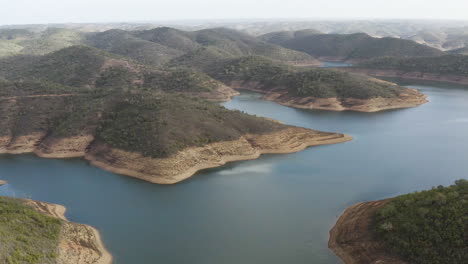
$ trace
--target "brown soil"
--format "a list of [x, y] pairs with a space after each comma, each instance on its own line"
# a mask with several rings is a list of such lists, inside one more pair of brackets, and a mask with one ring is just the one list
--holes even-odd
[[372, 220], [377, 210], [383, 207], [390, 199], [381, 201], [367, 202], [356, 204], [346, 209], [330, 232], [328, 247], [347, 264], [406, 264], [408, 263], [389, 253], [381, 242], [375, 240], [371, 230]]
[[8, 136], [0, 137], [0, 153], [16, 154], [27, 153], [34, 153], [41, 157], [50, 158], [60, 158], [83, 157], [95, 165], [106, 170], [160, 184], [173, 184], [189, 178], [199, 170], [221, 166], [228, 162], [255, 159], [262, 154], [272, 153], [290, 153], [299, 151], [311, 146], [340, 143], [351, 140], [350, 136], [342, 134], [321, 132], [303, 128], [289, 126], [284, 129], [268, 134], [259, 135], [255, 134], [245, 135], [237, 140], [220, 142], [209, 144], [202, 147], [194, 147], [185, 149], [167, 158], [154, 158], [142, 156], [141, 154], [113, 148], [108, 145], [94, 141], [93, 135], [86, 135], [60, 139], [48, 139], [45, 134], [39, 133], [17, 137]]

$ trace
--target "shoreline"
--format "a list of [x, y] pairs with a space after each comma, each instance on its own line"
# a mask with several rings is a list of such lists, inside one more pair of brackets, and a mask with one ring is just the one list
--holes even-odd
[[[220, 157], [218, 160], [206, 161], [205, 163], [201, 163], [191, 167], [184, 171], [168, 179], [160, 179], [150, 175], [150, 174], [141, 173], [124, 168], [115, 167], [104, 162], [97, 160], [91, 156], [85, 156], [85, 159], [93, 165], [102, 169], [110, 172], [135, 178], [158, 184], [170, 185], [179, 183], [190, 178], [200, 171], [207, 169], [220, 167], [230, 162], [254, 160], [265, 154], [289, 154], [301, 151], [307, 148], [315, 146], [343, 143], [352, 140], [351, 136], [343, 134], [336, 134], [342, 136], [336, 138], [321, 140], [312, 140], [307, 143], [303, 143], [297, 147], [291, 148], [284, 147], [282, 148], [266, 150], [258, 149], [251, 153], [232, 155], [224, 157]], [[227, 142], [219, 142], [213, 144], [222, 144]], [[238, 140], [242, 142], [242, 139]]]
[[[59, 252], [57, 261], [60, 263], [74, 263], [97, 264], [111, 264], [113, 260], [112, 256], [105, 246], [98, 230], [92, 226], [71, 222], [65, 217], [66, 207], [60, 205], [26, 199], [23, 199], [27, 205], [31, 206], [37, 211], [65, 221], [65, 223], [62, 229], [71, 229], [67, 225], [75, 226], [72, 231], [74, 231], [71, 236], [77, 241], [72, 240], [62, 233], [58, 246], [59, 248]], [[76, 237], [80, 235], [77, 231], [79, 228], [81, 232], [91, 231], [86, 238], [89, 240], [85, 242], [82, 236]], [[87, 252], [83, 253], [83, 248], [80, 252], [80, 247], [85, 248], [96, 253], [92, 255]]]
[[381, 208], [392, 199], [358, 203], [348, 207], [345, 209], [329, 232], [329, 236], [328, 247], [346, 264], [360, 264], [377, 263], [400, 264], [409, 264], [396, 256], [387, 252], [385, 246], [380, 242], [375, 240], [371, 228], [373, 218], [377, 210]]
[[165, 158], [157, 158], [145, 157], [138, 153], [116, 149], [102, 143], [95, 142], [94, 137], [90, 135], [54, 140], [46, 140], [42, 134], [36, 134], [17, 138], [12, 142], [11, 138], [0, 138], [4, 145], [0, 147], [0, 154], [21, 154], [32, 153], [41, 158], [84, 158], [92, 165], [111, 172], [144, 180], [152, 183], [163, 184], [175, 184], [191, 177], [201, 170], [218, 167], [230, 162], [256, 159], [263, 154], [284, 154], [297, 152], [313, 146], [341, 143], [352, 140], [351, 136], [339, 133], [324, 132], [303, 128], [288, 126], [281, 130], [266, 134], [252, 135], [245, 135], [236, 140], [211, 143], [201, 147], [194, 147], [183, 149], [176, 154]]
[[377, 77], [381, 77], [398, 78], [412, 80], [430, 81], [446, 83], [450, 83], [464, 85], [468, 85], [468, 76], [455, 75], [445, 74], [440, 74], [420, 72], [407, 72], [398, 70], [380, 69], [356, 68], [348, 67], [342, 67], [340, 68], [334, 68], [336, 69], [354, 73]]
[[[233, 85], [235, 89], [251, 91], [263, 94], [263, 99], [277, 103], [286, 106], [301, 109], [335, 111], [352, 111], [369, 113], [389, 110], [416, 107], [430, 101], [426, 100], [427, 96], [417, 91], [416, 89], [406, 88], [405, 92], [396, 98], [386, 98], [380, 97], [367, 99], [345, 98], [347, 99], [331, 98], [325, 98], [307, 97], [301, 98], [287, 97], [286, 92], [276, 91], [266, 91], [261, 89], [253, 88], [251, 84], [241, 85], [237, 83]], [[348, 104], [349, 106], [344, 106]]]

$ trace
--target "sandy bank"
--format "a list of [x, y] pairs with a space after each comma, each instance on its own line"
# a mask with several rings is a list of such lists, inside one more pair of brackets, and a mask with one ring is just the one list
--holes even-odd
[[65, 214], [66, 209], [64, 206], [30, 200], [25, 200], [27, 204], [31, 206], [36, 210], [42, 213], [61, 219], [65, 221], [62, 227], [59, 241], [57, 263], [62, 264], [108, 264], [112, 263], [112, 257], [105, 247], [101, 239], [99, 232], [94, 228], [86, 225], [70, 222], [66, 219]]
[[348, 68], [344, 67], [339, 69], [340, 70], [361, 74], [378, 77], [384, 77], [397, 78], [419, 80], [432, 81], [453, 83], [457, 84], [468, 85], [468, 76], [455, 75], [445, 74], [427, 73], [421, 72], [408, 72], [396, 70], [384, 70], [376, 69], [354, 68]]
[[7, 182], [2, 180], [0, 180], [0, 186], [7, 184]]
[[200, 170], [222, 166], [228, 162], [256, 159], [262, 154], [289, 153], [300, 151], [311, 146], [340, 143], [351, 140], [350, 136], [342, 134], [322, 132], [298, 127], [288, 126], [283, 129], [272, 133], [259, 135], [253, 134], [245, 135], [236, 140], [219, 142], [208, 144], [202, 147], [194, 147], [185, 149], [167, 158], [158, 158], [146, 157], [138, 153], [113, 148], [106, 144], [95, 141], [93, 135], [85, 135], [60, 139], [49, 139], [45, 133], [37, 133], [26, 136], [14, 137], [8, 136], [0, 137], [0, 153], [14, 154], [29, 153], [34, 153], [40, 157], [53, 158], [83, 157], [93, 165], [112, 172], [125, 175], [160, 184], [174, 184], [190, 177]]
[[380, 263], [391, 264], [407, 264], [397, 257], [388, 253], [382, 243], [374, 240], [371, 230], [371, 225], [373, 217], [378, 209], [382, 208], [389, 200], [381, 200], [383, 201], [366, 202], [356, 204], [347, 208], [330, 231], [330, 235], [328, 247], [347, 264], [376, 264]]
[[267, 90], [259, 89], [257, 83], [249, 82], [232, 82], [231, 85], [234, 89], [248, 90], [258, 92], [264, 94], [264, 99], [276, 102], [282, 105], [303, 109], [313, 109], [335, 111], [347, 111], [370, 112], [375, 112], [393, 109], [415, 107], [428, 102], [426, 99], [428, 97], [414, 89], [406, 88], [398, 97], [392, 98], [387, 98], [379, 97], [368, 99], [346, 98], [335, 98], [299, 97], [293, 97], [289, 96], [287, 91], [280, 89]]

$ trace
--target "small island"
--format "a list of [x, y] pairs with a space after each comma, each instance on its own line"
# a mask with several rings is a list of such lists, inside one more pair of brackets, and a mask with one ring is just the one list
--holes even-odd
[[99, 233], [96, 229], [89, 226], [70, 222], [64, 217], [65, 207], [58, 205], [30, 200], [4, 197], [0, 197], [0, 209], [2, 212], [0, 222], [1, 241], [0, 254], [0, 263], [50, 263], [73, 264], [77, 263], [90, 264], [108, 264], [112, 263], [112, 257], [102, 243]]
[[346, 209], [330, 232], [329, 247], [347, 264], [389, 263], [396, 264], [413, 263], [418, 264], [441, 263], [465, 263], [468, 258], [468, 239], [466, 235], [468, 231], [468, 180], [457, 180], [454, 185], [447, 187], [439, 186], [428, 191], [418, 192], [380, 201], [359, 203]]

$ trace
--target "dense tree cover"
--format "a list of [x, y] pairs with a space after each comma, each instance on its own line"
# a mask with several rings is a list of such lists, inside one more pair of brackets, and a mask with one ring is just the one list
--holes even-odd
[[95, 76], [100, 70], [106, 59], [102, 51], [88, 47], [82, 46], [72, 46], [44, 56], [17, 56], [0, 60], [0, 76], [9, 79], [40, 79], [77, 87], [89, 84]]
[[407, 58], [401, 59], [389, 57], [380, 58], [376, 59], [356, 65], [356, 67], [376, 69], [386, 69], [397, 70], [407, 72], [419, 72], [443, 74], [466, 75], [468, 74], [468, 56], [462, 55], [444, 55], [446, 56], [433, 57], [411, 58]]
[[[305, 52], [316, 57], [332, 57], [344, 60], [362, 60], [385, 56], [404, 57], [438, 56], [444, 54], [442, 51], [408, 40], [393, 38], [374, 38], [364, 33], [348, 34], [317, 34], [301, 35], [284, 41], [279, 44], [286, 48]], [[271, 41], [275, 41], [274, 37]]]
[[366, 99], [376, 97], [394, 97], [400, 94], [402, 88], [394, 84], [378, 81], [362, 76], [334, 70], [317, 68], [313, 69], [301, 70], [275, 63], [265, 58], [259, 57], [248, 57], [229, 61], [213, 70], [209, 73], [215, 78], [228, 83], [232, 81], [254, 82], [259, 84], [261, 89], [269, 90], [279, 88], [288, 90], [292, 96], [309, 96], [325, 98], [335, 97], [344, 98], [355, 98]]
[[447, 187], [440, 186], [431, 190], [396, 197], [377, 212], [375, 219], [375, 233], [378, 239], [384, 242], [390, 250], [412, 263], [419, 264], [459, 264], [468, 262], [468, 180], [458, 180], [454, 185]]
[[56, 51], [70, 46], [82, 44], [83, 39], [81, 33], [72, 30], [60, 28], [49, 28], [41, 32], [33, 32], [26, 29], [0, 29], [0, 57], [23, 54], [24, 55], [41, 55]]
[[228, 110], [214, 103], [208, 102], [203, 100], [169, 94], [150, 95], [146, 94], [128, 94], [123, 97], [117, 98], [113, 108], [107, 111], [97, 132], [98, 138], [115, 147], [130, 151], [136, 151], [146, 156], [159, 157], [165, 157], [187, 147], [194, 146], [202, 146], [206, 144], [221, 141], [238, 139], [239, 137], [248, 133], [254, 133], [261, 134], [284, 128], [284, 125], [241, 113], [241, 112]]
[[121, 90], [141, 90], [175, 92], [203, 92], [210, 91], [222, 85], [205, 74], [191, 69], [172, 69], [164, 68], [160, 69], [139, 65], [131, 61], [126, 61], [119, 57], [115, 57], [97, 49], [84, 46], [74, 46], [43, 56], [16, 56], [0, 60], [0, 77], [19, 83], [19, 79], [23, 84], [42, 83], [52, 83], [73, 87], [77, 90], [85, 91], [94, 89]]
[[170, 28], [157, 28], [151, 30], [130, 32], [135, 36], [145, 40], [150, 41], [179, 50], [184, 52], [184, 56], [174, 58], [171, 64], [176, 65], [196, 66], [196, 63], [199, 62], [208, 55], [207, 59], [214, 62], [229, 58], [253, 55], [261, 55], [275, 60], [292, 61], [309, 61], [314, 59], [310, 55], [265, 42], [255, 37], [234, 30], [223, 28], [208, 29], [190, 32], [183, 31]]
[[[198, 146], [213, 142], [237, 139], [241, 136], [250, 133], [266, 133], [281, 129], [286, 126], [265, 119], [226, 109], [218, 104], [155, 88], [157, 84], [151, 89], [133, 89], [129, 91], [115, 87], [111, 89], [79, 89], [46, 82], [18, 82], [0, 81], [0, 97], [9, 97], [16, 96], [15, 100], [0, 100], [0, 136], [10, 135], [19, 136], [35, 133], [43, 133], [50, 139], [82, 135], [93, 135], [102, 142], [116, 148], [137, 152], [154, 157], [165, 157], [187, 147]], [[180, 78], [183, 82], [192, 83], [191, 73], [186, 71], [176, 71], [168, 74], [168, 80]], [[188, 91], [209, 88], [209, 85], [193, 85]], [[161, 82], [157, 77], [154, 82]], [[42, 95], [37, 97], [28, 95]]]
[[155, 66], [160, 66], [165, 64], [174, 58], [182, 55], [185, 53], [180, 50], [154, 42], [139, 38], [126, 31], [117, 29], [96, 33], [92, 33], [86, 36], [86, 44], [101, 49], [133, 59], [140, 63]]
[[216, 81], [205, 74], [188, 69], [180, 69], [178, 70], [159, 71], [149, 72], [144, 75], [144, 83], [143, 87], [146, 90], [159, 90], [169, 92], [206, 92], [211, 91], [217, 88], [223, 84], [217, 81]]
[[61, 220], [39, 213], [25, 204], [22, 200], [4, 197], [0, 197], [0, 262], [5, 264], [28, 263], [55, 263], [55, 259], [57, 255], [57, 249], [60, 231], [62, 224]]

